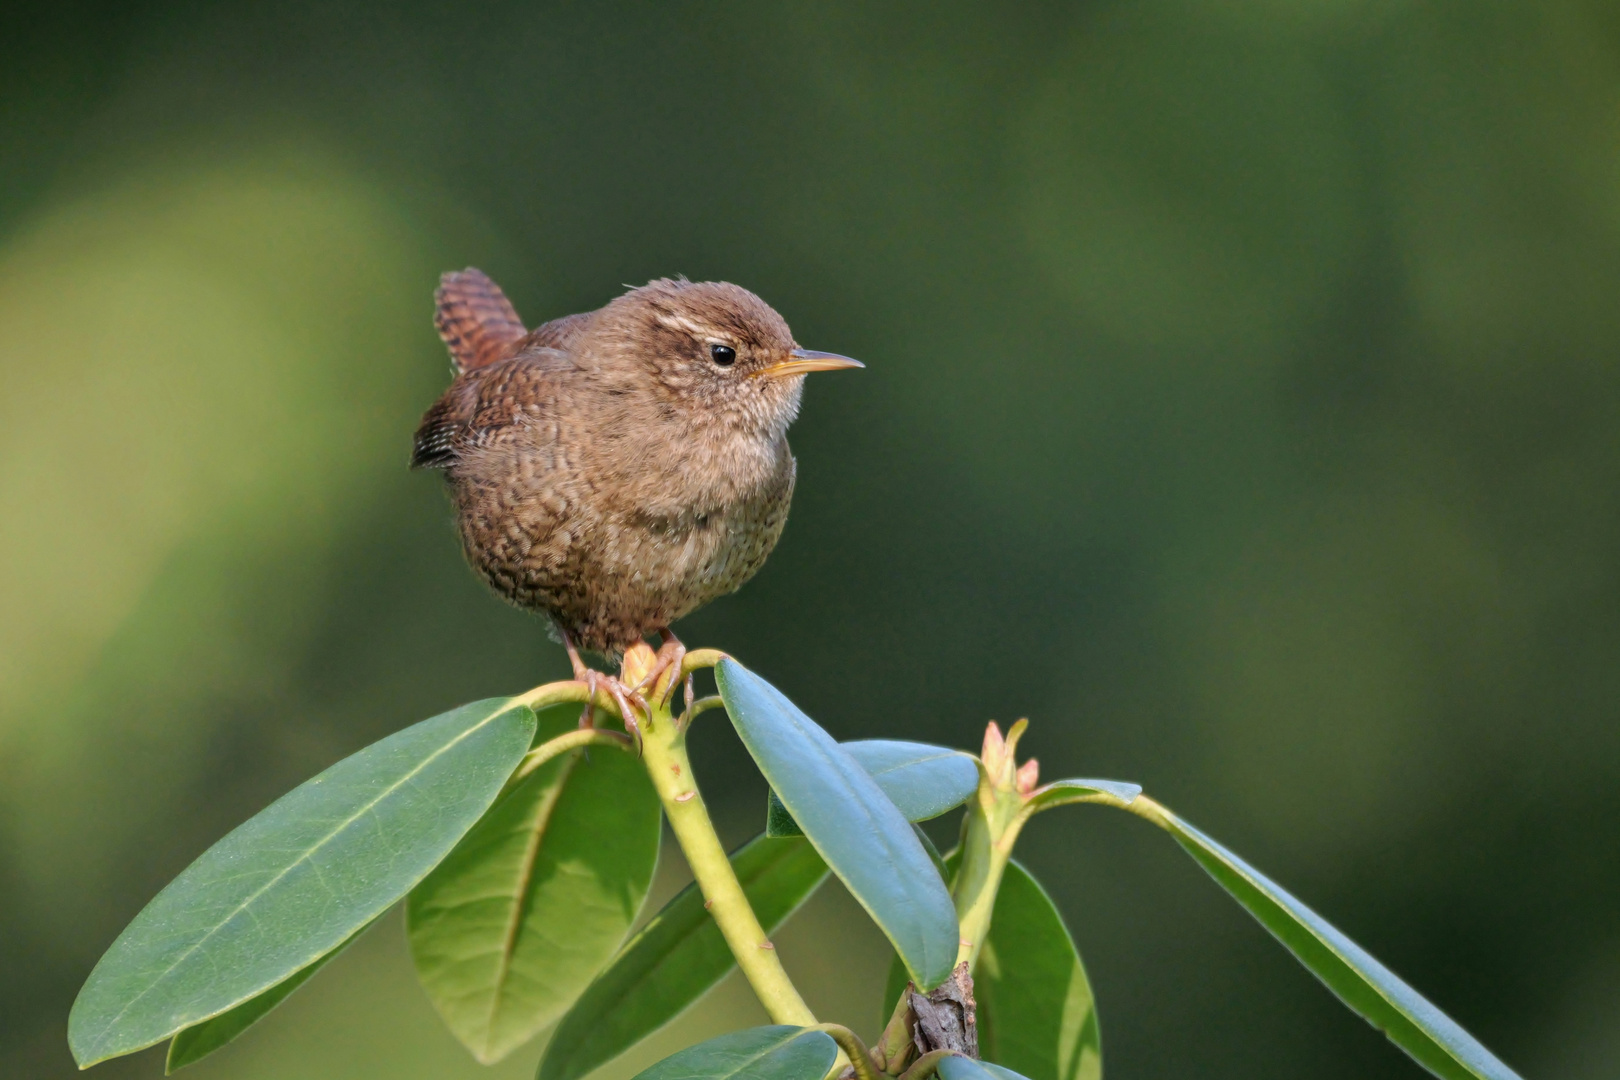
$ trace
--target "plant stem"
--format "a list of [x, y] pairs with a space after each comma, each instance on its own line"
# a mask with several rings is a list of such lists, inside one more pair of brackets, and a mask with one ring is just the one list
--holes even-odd
[[999, 829], [994, 804], [988, 812], [975, 805], [971, 808], [962, 847], [962, 858], [954, 885], [953, 896], [958, 916], [960, 941], [957, 963], [967, 962], [971, 973], [989, 932], [995, 901], [1017, 831], [1017, 823], [1009, 830]]
[[689, 764], [684, 736], [667, 705], [654, 705], [652, 714], [642, 722], [643, 760], [674, 832], [713, 918], [755, 993], [775, 1023], [805, 1027], [818, 1022], [793, 985], [747, 899], [715, 831]]
[[858, 1080], [880, 1080], [870, 1051], [860, 1039], [849, 1028], [836, 1024], [818, 1024], [814, 1028], [830, 1035], [838, 1045], [854, 1070]]
[[683, 732], [690, 728], [691, 723], [698, 715], [715, 708], [724, 708], [724, 701], [717, 695], [712, 695], [708, 697], [698, 699], [689, 704], [679, 719], [678, 723]]
[[1174, 832], [1171, 822], [1174, 818], [1173, 814], [1159, 803], [1144, 794], [1140, 794], [1128, 804], [1114, 799], [1108, 804], [1117, 806], [1153, 823], [1163, 829]]
[[950, 1050], [935, 1050], [922, 1055], [900, 1076], [898, 1080], [923, 1080], [936, 1072], [940, 1061], [958, 1052]]
[[995, 902], [1004, 872], [1020, 830], [1029, 816], [1024, 812], [1024, 797], [1018, 789], [1014, 751], [1027, 722], [1017, 722], [1004, 741], [993, 724], [994, 739], [988, 737], [980, 761], [980, 777], [977, 795], [970, 801], [960, 863], [952, 891], [959, 922], [960, 941], [957, 963], [968, 962], [970, 974], [989, 933]]
[[520, 761], [507, 783], [508, 788], [518, 783], [548, 761], [564, 753], [587, 746], [600, 745], [628, 751], [634, 747], [629, 737], [618, 732], [599, 729], [579, 729], [554, 738], [529, 751]]
[[[564, 680], [541, 685], [515, 698], [515, 702], [526, 705], [537, 712], [550, 706], [568, 703], [585, 703], [589, 691], [584, 682], [573, 680]], [[599, 708], [616, 713], [617, 709], [610, 694], [604, 688], [597, 688], [594, 703]]]

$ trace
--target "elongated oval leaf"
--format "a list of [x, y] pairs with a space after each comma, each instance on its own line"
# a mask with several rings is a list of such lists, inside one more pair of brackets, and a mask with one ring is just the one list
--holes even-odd
[[950, 874], [947, 868], [943, 857], [936, 846], [927, 834], [919, 825], [913, 824], [913, 832], [942, 880], [949, 888]]
[[958, 944], [957, 921], [948, 893], [904, 816], [851, 755], [766, 681], [727, 657], [716, 668], [717, 683], [735, 728], [766, 778], [813, 845], [890, 940], [919, 987], [931, 988], [946, 980], [953, 967]]
[[954, 1055], [941, 1060], [937, 1071], [942, 1080], [1027, 1080], [1024, 1076], [1008, 1068], [987, 1061], [977, 1061], [958, 1055]]
[[[1101, 1075], [1100, 1031], [1092, 991], [1082, 961], [1054, 903], [1024, 867], [1009, 860], [994, 904], [991, 926], [973, 973], [980, 1054], [1004, 1062], [1035, 1080], [1097, 1080]], [[892, 1006], [906, 986], [907, 976], [897, 957], [889, 973], [885, 1001]], [[953, 876], [960, 862], [959, 851], [946, 856], [947, 872]]]
[[986, 1060], [981, 1060], [978, 1065], [995, 1080], [1029, 1080], [1021, 1074], [1003, 1066]]
[[784, 1026], [765, 1026], [732, 1033], [689, 1047], [641, 1072], [634, 1080], [822, 1080], [830, 1070], [837, 1056], [837, 1044], [824, 1032]]
[[368, 928], [370, 923], [334, 949], [286, 979], [236, 1007], [177, 1033], [172, 1038], [166, 1058], [166, 1073], [170, 1074], [205, 1057], [230, 1042], [270, 1012], [326, 964], [345, 949]]
[[846, 742], [840, 745], [862, 766], [909, 821], [922, 821], [936, 817], [962, 804], [978, 787], [978, 769], [973, 757], [961, 751], [917, 742], [873, 739]]
[[[661, 811], [658, 797], [633, 754], [601, 747], [566, 753], [545, 764], [505, 794], [451, 852], [411, 893], [407, 905], [408, 940], [420, 981], [450, 1029], [482, 1063], [498, 1061], [564, 1012], [619, 947], [640, 909], [655, 870], [660, 842]], [[548, 710], [541, 718], [541, 741], [575, 730], [578, 707]]]
[[312, 964], [402, 897], [445, 855], [488, 807], [530, 744], [536, 726], [533, 712], [507, 698], [474, 703], [404, 729], [339, 762], [285, 796], [211, 847], [146, 906], [105, 953], [78, 996], [69, 1019], [69, 1046], [81, 1067], [147, 1046], [249, 1000]]
[[[909, 822], [917, 822], [932, 819], [962, 804], [977, 789], [978, 771], [974, 759], [961, 751], [921, 743], [892, 740], [859, 740], [840, 744], [872, 777]], [[803, 835], [773, 789], [768, 793], [767, 836]]]
[[[622, 948], [559, 1024], [547, 1046], [539, 1068], [539, 1080], [577, 1080], [622, 1053], [675, 1018], [721, 980], [735, 965], [734, 957], [704, 906], [702, 893], [693, 883], [676, 896]], [[731, 854], [731, 864], [765, 932], [773, 933], [816, 889], [829, 874], [825, 863], [804, 838], [774, 839], [761, 836]]]
[[1366, 1019], [1429, 1071], [1448, 1080], [1519, 1080], [1518, 1076], [1463, 1029], [1346, 936], [1230, 851], [1175, 815], [1164, 810], [1165, 826], [1201, 866], [1351, 1009]]
[[1017, 861], [1009, 861], [994, 905], [991, 928], [974, 973], [981, 1054], [1036, 1080], [1097, 1080], [1101, 1075], [1100, 1033], [1093, 994], [1081, 958], [1053, 902], [1032, 876]]

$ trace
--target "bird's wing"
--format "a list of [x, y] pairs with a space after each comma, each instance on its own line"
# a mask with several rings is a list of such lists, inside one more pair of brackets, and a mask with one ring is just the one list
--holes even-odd
[[593, 313], [587, 312], [562, 317], [549, 321], [528, 334], [523, 343], [523, 349], [540, 348], [567, 349], [578, 335], [584, 330]]
[[485, 367], [513, 355], [527, 333], [515, 310], [498, 285], [480, 270], [470, 267], [461, 271], [445, 273], [435, 294], [435, 325], [454, 359], [458, 373]]
[[423, 417], [415, 436], [411, 468], [450, 468], [467, 450], [493, 446], [516, 435], [519, 423], [543, 420], [555, 397], [555, 385], [573, 367], [566, 353], [553, 349], [536, 349], [462, 374]]

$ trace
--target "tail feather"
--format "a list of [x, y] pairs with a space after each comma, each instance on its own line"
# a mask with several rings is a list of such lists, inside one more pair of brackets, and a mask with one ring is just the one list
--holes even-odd
[[436, 295], [435, 325], [454, 359], [458, 371], [462, 372], [487, 365], [510, 355], [514, 345], [525, 337], [526, 331], [515, 310], [498, 285], [480, 270], [470, 267], [465, 270], [443, 274]]

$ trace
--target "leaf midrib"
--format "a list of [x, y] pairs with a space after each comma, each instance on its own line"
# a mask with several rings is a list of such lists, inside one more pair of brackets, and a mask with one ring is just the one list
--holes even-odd
[[525, 897], [531, 887], [541, 845], [572, 772], [583, 755], [583, 750], [575, 750], [565, 761], [551, 789], [543, 796], [524, 854], [498, 961], [488, 1013], [485, 1019], [484, 1045], [486, 1054], [494, 1042], [496, 1024], [504, 991], [508, 982], [517, 939], [521, 931]]
[[736, 1067], [725, 1073], [716, 1074], [716, 1080], [723, 1080], [737, 1075], [764, 1058], [784, 1048], [807, 1033], [803, 1028], [793, 1034], [745, 1059], [738, 1063]]
[[889, 765], [874, 771], [868, 769], [868, 774], [875, 778], [879, 776], [902, 771], [930, 763], [943, 760], [949, 760], [959, 757], [965, 758], [969, 756], [959, 751], [943, 750], [926, 756], [915, 758]]

